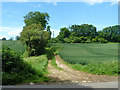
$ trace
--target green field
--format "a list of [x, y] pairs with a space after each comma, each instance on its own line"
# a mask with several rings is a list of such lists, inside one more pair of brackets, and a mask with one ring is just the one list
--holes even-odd
[[61, 44], [62, 48], [63, 47], [65, 48], [61, 50], [60, 55], [64, 61], [65, 59], [65, 61], [70, 63], [73, 64], [80, 64], [85, 65], [91, 63], [101, 63], [107, 61], [112, 62], [110, 61], [118, 60], [118, 44]]
[[[78, 43], [74, 44], [70, 43], [69, 44], [63, 43], [55, 43], [57, 44], [53, 44], [53, 46], [55, 45], [56, 48], [52, 48], [52, 50], [56, 53], [54, 54], [59, 54], [61, 57], [67, 64], [68, 65], [74, 69], [83, 71], [95, 74], [101, 74], [114, 75], [118, 75], [118, 44], [113, 43], [109, 44], [93, 44], [95, 43], [87, 44]], [[1, 43], [5, 45], [6, 46], [7, 46], [16, 52], [20, 53], [22, 56], [23, 52], [24, 54], [25, 48], [21, 43], [20, 41], [4, 41]], [[38, 64], [35, 62], [36, 63], [34, 66], [34, 57], [26, 58], [32, 63], [29, 63], [35, 67], [36, 70], [37, 68], [39, 72], [39, 62]], [[51, 64], [56, 67], [55, 60], [55, 59], [51, 57], [52, 54], [50, 52], [51, 52], [50, 50], [48, 54], [47, 56], [50, 60], [50, 56], [53, 60], [52, 60]], [[43, 63], [42, 61], [43, 66], [46, 62], [46, 59]], [[42, 68], [40, 69], [43, 71], [40, 72], [44, 72], [45, 67], [43, 70], [42, 69]], [[38, 58], [36, 56], [35, 60]]]
[[25, 49], [25, 48], [21, 42], [19, 41], [2, 41], [2, 45], [9, 47], [11, 49], [17, 53], [19, 53], [21, 55], [24, 53]]
[[87, 72], [95, 74], [99, 74], [114, 75], [118, 75], [118, 44], [67, 44], [63, 43], [65, 44], [53, 44], [59, 46], [64, 47], [64, 48], [60, 50], [59, 54], [61, 57], [65, 62], [65, 64], [66, 64], [74, 69]]

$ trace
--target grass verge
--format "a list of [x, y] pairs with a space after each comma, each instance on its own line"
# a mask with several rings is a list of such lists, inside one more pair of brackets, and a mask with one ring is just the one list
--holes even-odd
[[16, 52], [7, 47], [2, 47], [2, 85], [14, 85], [19, 83], [36, 82], [48, 82], [49, 80], [50, 79], [45, 76], [46, 68], [48, 61], [47, 57], [45, 56], [47, 55], [44, 55], [36, 57], [31, 57], [25, 58], [23, 59], [19, 54], [15, 53]]
[[55, 57], [54, 55], [53, 59], [52, 59], [50, 64], [55, 68], [59, 70], [63, 70], [63, 69], [57, 66]]
[[47, 68], [48, 60], [46, 55], [42, 55], [40, 56], [34, 57], [36, 56], [32, 57], [24, 58], [24, 61], [28, 62], [32, 67], [33, 68], [35, 69], [38, 74], [39, 75], [34, 77], [33, 76], [34, 80], [28, 80], [25, 82], [30, 81], [31, 81], [35, 83], [42, 82], [42, 81], [45, 82], [49, 82], [50, 79], [44, 75], [47, 73], [48, 73], [46, 69]]
[[57, 46], [56, 46], [52, 46], [48, 48], [46, 48], [46, 54], [48, 59], [51, 60], [50, 64], [55, 68], [59, 70], [63, 70], [64, 69], [60, 68], [57, 66], [54, 54], [58, 54], [60, 49], [62, 48]]
[[118, 61], [117, 60], [115, 61], [110, 62], [98, 63], [89, 63], [88, 65], [76, 64], [71, 64], [67, 62], [60, 62], [70, 67], [75, 70], [87, 72], [94, 74], [101, 75], [111, 75], [118, 76], [118, 72], [120, 72], [120, 70], [118, 70]]

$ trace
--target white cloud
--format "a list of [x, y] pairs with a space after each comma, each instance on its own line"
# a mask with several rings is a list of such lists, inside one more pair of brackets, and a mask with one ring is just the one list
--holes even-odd
[[[6, 37], [8, 40], [10, 37], [14, 37], [15, 39], [15, 36], [19, 36], [20, 35], [20, 31], [21, 33], [23, 28], [21, 27], [14, 28], [4, 27], [0, 27], [0, 32], [3, 32], [1, 33], [0, 34], [0, 39], [4, 37]], [[50, 29], [52, 33], [51, 37], [53, 37], [53, 30], [54, 32], [54, 37], [57, 37], [58, 36], [60, 31], [56, 29]]]
[[[52, 3], [53, 5], [57, 6], [57, 3], [58, 1], [55, 1], [55, 0], [45, 0], [45, 2], [47, 2], [47, 3]], [[60, 0], [59, 0], [60, 1]]]
[[97, 3], [102, 3], [106, 1], [104, 0], [86, 0], [86, 3], [90, 4], [88, 5], [93, 5]]
[[29, 2], [29, 0], [14, 0], [17, 2]]
[[111, 2], [112, 4], [110, 5], [114, 5], [114, 4], [119, 2], [119, 0], [2, 0], [2, 2], [41, 2], [54, 3], [52, 4], [56, 6], [57, 4], [57, 2], [84, 2], [90, 4], [88, 5], [93, 5], [99, 3], [107, 2]]
[[20, 32], [18, 31], [9, 31], [8, 34], [9, 36], [16, 35], [14, 36], [19, 36], [20, 34]]
[[36, 4], [38, 5], [32, 4], [32, 7], [38, 8], [42, 6], [42, 4]]
[[112, 6], [118, 3], [116, 2], [112, 2], [111, 5]]
[[55, 29], [50, 29], [52, 33], [51, 37], [53, 38], [53, 30], [54, 32], [54, 38], [58, 36], [60, 31]]
[[95, 3], [100, 2], [119, 2], [119, 0], [2, 0], [2, 2], [97, 2]]
[[57, 6], [57, 2], [53, 2], [53, 5]]
[[1, 36], [0, 35], [0, 39], [4, 38], [5, 36], [6, 39], [10, 39], [6, 36], [5, 35]]
[[9, 27], [0, 27], [0, 33], [1, 31], [0, 36], [1, 37], [6, 37], [8, 40], [10, 37], [14, 37], [20, 35], [21, 30], [22, 32], [22, 27], [11, 28]]

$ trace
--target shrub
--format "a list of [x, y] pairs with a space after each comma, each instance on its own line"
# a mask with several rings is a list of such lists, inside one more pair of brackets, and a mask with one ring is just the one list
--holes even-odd
[[93, 37], [92, 42], [97, 42], [97, 40], [98, 39], [94, 38]]
[[106, 42], [108, 41], [103, 38], [99, 38], [98, 41], [102, 43], [108, 43]]
[[37, 75], [37, 73], [31, 66], [31, 65], [26, 62], [23, 61], [22, 57], [21, 57], [16, 53], [9, 48], [3, 46], [2, 49], [2, 83], [3, 85], [10, 84], [14, 84], [19, 83], [25, 80], [25, 79], [29, 79], [32, 78], [32, 75]]
[[91, 40], [89, 39], [88, 38], [86, 42], [85, 40], [85, 43], [91, 43]]

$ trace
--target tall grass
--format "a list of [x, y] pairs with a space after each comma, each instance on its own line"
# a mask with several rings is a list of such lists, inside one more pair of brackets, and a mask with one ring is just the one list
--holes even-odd
[[48, 60], [46, 55], [42, 55], [40, 56], [36, 56], [24, 58], [24, 61], [28, 62], [32, 67], [33, 68], [40, 74], [42, 75], [46, 72], [46, 68], [48, 63]]
[[38, 78], [37, 76], [35, 80], [31, 80], [34, 82], [42, 82], [40, 81], [44, 82], [48, 82], [50, 79], [44, 75], [47, 73], [46, 67], [47, 69], [48, 61], [47, 56], [46, 55], [42, 55], [40, 56], [36, 56], [24, 58], [24, 61], [28, 63], [32, 66], [32, 68], [36, 70], [36, 71], [39, 76]]

